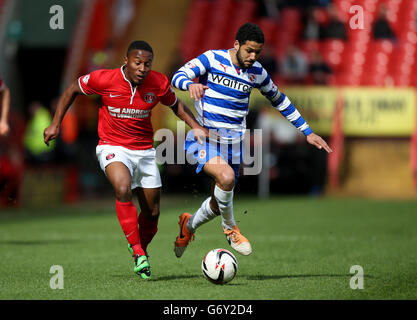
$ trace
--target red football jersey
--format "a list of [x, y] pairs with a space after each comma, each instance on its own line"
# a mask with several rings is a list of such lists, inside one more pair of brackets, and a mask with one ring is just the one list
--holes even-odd
[[168, 106], [176, 104], [177, 98], [174, 92], [170, 87], [170, 83], [166, 76], [158, 72], [151, 70], [141, 85], [134, 86], [127, 80], [123, 71], [124, 65], [120, 68], [107, 70], [102, 69], [80, 77], [78, 82], [82, 92], [87, 95], [95, 94], [102, 96], [102, 105], [99, 109], [98, 131], [99, 139], [99, 145], [109, 145], [122, 146], [134, 150], [139, 150], [148, 149], [153, 147], [153, 130], [151, 122], [151, 110], [155, 107], [158, 102]]
[[3, 87], [4, 82], [3, 82], [1, 78], [0, 79], [0, 89], [4, 88]]

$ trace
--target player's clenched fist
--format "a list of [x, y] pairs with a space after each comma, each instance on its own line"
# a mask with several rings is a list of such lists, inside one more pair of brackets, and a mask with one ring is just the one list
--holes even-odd
[[200, 100], [203, 96], [204, 94], [204, 90], [205, 90], [209, 88], [207, 85], [203, 85], [198, 83], [192, 83], [194, 84], [190, 84], [188, 90], [190, 94], [190, 97], [196, 101]]
[[59, 133], [59, 126], [52, 124], [51, 125], [47, 127], [44, 131], [44, 141], [47, 146], [49, 146], [49, 141], [56, 139]]

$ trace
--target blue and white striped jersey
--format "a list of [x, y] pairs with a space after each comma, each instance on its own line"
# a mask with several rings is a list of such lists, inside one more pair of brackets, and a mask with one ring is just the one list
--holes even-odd
[[246, 118], [248, 111], [250, 94], [253, 88], [257, 88], [271, 103], [273, 107], [280, 111], [294, 126], [306, 135], [310, 134], [312, 130], [285, 94], [279, 91], [266, 71], [259, 62], [255, 62], [251, 68], [241, 69], [233, 64], [228, 50], [209, 50], [186, 64], [175, 73], [172, 80], [172, 85], [182, 90], [187, 90], [193, 79], [199, 77], [199, 82], [209, 87], [201, 100], [194, 102], [196, 110], [196, 119], [201, 125], [210, 129], [220, 129], [223, 142], [234, 142], [241, 139], [246, 129]]

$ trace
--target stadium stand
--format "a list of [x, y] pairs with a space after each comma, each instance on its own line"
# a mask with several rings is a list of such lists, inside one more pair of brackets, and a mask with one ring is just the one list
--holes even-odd
[[[364, 0], [360, 1], [346, 0], [333, 0], [332, 5], [347, 28], [347, 41], [336, 39], [322, 39], [318, 40], [302, 39], [303, 19], [305, 8], [287, 6], [280, 8], [278, 21], [267, 17], [256, 16], [257, 1], [249, 0], [238, 1], [234, 0], [194, 0], [190, 6], [182, 34], [182, 43], [181, 54], [183, 63], [211, 48], [227, 48], [234, 41], [234, 30], [245, 21], [252, 21], [259, 24], [265, 32], [266, 41], [273, 46], [276, 59], [281, 60], [288, 45], [294, 44], [304, 51], [309, 58], [314, 50], [319, 49], [325, 61], [334, 71], [329, 84], [342, 86], [346, 85], [379, 86], [389, 85], [402, 86], [417, 85], [417, 78], [412, 76], [417, 70], [417, 1], [381, 0]], [[397, 40], [377, 40], [372, 38], [372, 27], [378, 15], [378, 10], [381, 5], [386, 5], [389, 23], [396, 34]], [[361, 5], [364, 10], [364, 29], [353, 29], [348, 26], [353, 14], [348, 11], [354, 5]], [[316, 7], [317, 18], [319, 25], [325, 25], [329, 17], [326, 8]], [[283, 80], [278, 74], [278, 79]]]

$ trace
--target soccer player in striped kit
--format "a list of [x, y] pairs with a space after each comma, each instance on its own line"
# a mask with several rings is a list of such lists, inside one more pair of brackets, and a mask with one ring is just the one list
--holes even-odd
[[[233, 191], [238, 175], [240, 162], [235, 159], [242, 160], [242, 143], [243, 135], [246, 129], [246, 117], [248, 110], [250, 93], [253, 88], [257, 88], [270, 102], [275, 108], [306, 136], [307, 142], [328, 152], [332, 151], [325, 141], [319, 136], [315, 134], [285, 94], [279, 91], [267, 72], [257, 60], [261, 52], [264, 42], [264, 34], [258, 25], [251, 23], [246, 23], [239, 28], [233, 48], [228, 50], [210, 50], [191, 60], [177, 71], [172, 78], [172, 85], [182, 90], [188, 90], [196, 109], [196, 120], [204, 127], [216, 133], [218, 138], [214, 140], [212, 133], [204, 145], [198, 145], [192, 131], [188, 133], [185, 144], [187, 154], [192, 155], [197, 161], [197, 173], [202, 170], [214, 180], [211, 196], [207, 198], [193, 215], [184, 212], [179, 219], [180, 232], [175, 241], [174, 251], [177, 257], [181, 257], [189, 243], [193, 238], [197, 228], [221, 214], [223, 232], [232, 248], [242, 255], [249, 255], [252, 251], [251, 245], [247, 238], [242, 235], [233, 216]], [[198, 83], [191, 81], [199, 77]], [[221, 147], [227, 144], [227, 148]]]
[[[177, 98], [166, 76], [151, 69], [154, 55], [151, 47], [146, 41], [135, 41], [130, 44], [122, 67], [109, 70], [102, 69], [80, 77], [69, 86], [60, 97], [52, 123], [44, 131], [44, 142], [49, 146], [49, 141], [58, 137], [60, 125], [66, 112], [76, 97], [81, 94], [101, 96], [102, 105], [99, 109], [98, 134], [100, 139], [95, 151], [101, 167], [114, 189], [116, 198], [116, 213], [120, 224], [128, 242], [128, 248], [134, 258], [134, 272], [144, 279], [151, 279], [151, 274], [147, 251], [147, 247], [156, 233], [160, 211], [160, 200], [161, 180], [155, 157], [155, 150], [153, 146], [153, 130], [151, 122], [151, 112], [158, 102], [170, 107], [176, 115], [193, 129], [198, 129], [198, 136], [206, 136], [209, 131], [199, 125], [191, 112], [184, 103]], [[136, 194], [141, 210], [139, 216], [132, 199], [132, 194]]]

